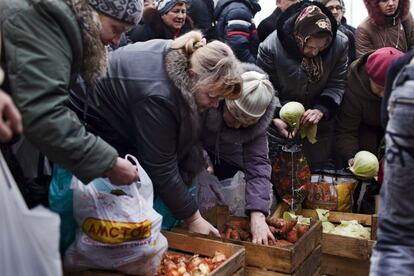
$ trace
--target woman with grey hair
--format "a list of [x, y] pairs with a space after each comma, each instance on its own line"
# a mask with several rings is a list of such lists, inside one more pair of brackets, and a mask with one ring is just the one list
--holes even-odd
[[242, 67], [243, 88], [241, 97], [237, 99], [226, 99], [218, 109], [211, 109], [207, 111], [203, 124], [202, 140], [204, 147], [212, 159], [214, 172], [219, 180], [230, 178], [239, 170], [245, 172], [246, 186], [246, 200], [245, 211], [250, 217], [251, 222], [252, 242], [260, 244], [268, 244], [268, 240], [275, 240], [265, 221], [265, 217], [269, 214], [271, 190], [270, 176], [271, 172], [271, 166], [268, 157], [269, 152], [266, 131], [272, 120], [275, 108], [280, 102], [275, 96], [273, 87], [267, 75], [256, 65], [245, 63]]

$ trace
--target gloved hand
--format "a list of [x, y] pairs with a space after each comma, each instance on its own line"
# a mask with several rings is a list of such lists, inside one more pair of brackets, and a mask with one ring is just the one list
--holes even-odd
[[268, 226], [266, 222], [264, 214], [260, 212], [256, 211], [250, 213], [251, 219], [251, 224], [252, 242], [258, 244], [263, 244], [268, 245], [268, 241], [269, 239], [275, 241], [275, 239]]
[[209, 235], [209, 234], [213, 234], [215, 236], [220, 237], [220, 235], [219, 231], [208, 222], [202, 217], [199, 211], [195, 213], [189, 218], [185, 220], [186, 224], [187, 224], [190, 231], [193, 232]]

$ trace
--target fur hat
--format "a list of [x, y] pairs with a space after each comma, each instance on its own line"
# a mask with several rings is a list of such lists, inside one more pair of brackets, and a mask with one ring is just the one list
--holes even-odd
[[190, 0], [154, 0], [154, 5], [161, 15], [163, 15], [169, 12], [176, 4], [181, 3], [185, 3], [186, 5], [190, 5]]
[[143, 0], [88, 0], [89, 5], [93, 7], [97, 12], [104, 14], [116, 20], [135, 25], [139, 22], [142, 16], [143, 8]]
[[267, 75], [254, 71], [249, 71], [242, 74], [243, 84], [242, 95], [237, 100], [230, 100], [226, 99], [226, 105], [229, 111], [236, 119], [245, 124], [249, 124], [256, 123], [266, 111], [274, 95], [274, 89]]
[[384, 87], [388, 69], [393, 61], [398, 58], [405, 54], [400, 51], [391, 47], [384, 47], [386, 48], [381, 48], [370, 54], [365, 64], [365, 68], [367, 72], [370, 79], [378, 85], [383, 86]]

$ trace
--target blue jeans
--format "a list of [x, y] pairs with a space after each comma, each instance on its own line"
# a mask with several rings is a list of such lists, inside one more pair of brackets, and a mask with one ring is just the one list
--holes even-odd
[[380, 199], [378, 238], [371, 260], [371, 268], [370, 275], [414, 275], [414, 81], [406, 81], [405, 83], [394, 90], [390, 98], [388, 107], [389, 117], [389, 121], [386, 130], [386, 157], [383, 186], [381, 188]]

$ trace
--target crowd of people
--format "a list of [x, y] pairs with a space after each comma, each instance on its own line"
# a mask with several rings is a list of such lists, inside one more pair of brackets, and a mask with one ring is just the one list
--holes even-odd
[[[412, 63], [414, 43], [414, 20], [410, 15], [410, 0], [364, 0], [369, 16], [356, 28], [348, 25], [345, 16], [345, 6], [343, 0], [322, 0], [316, 1], [276, 0], [276, 10], [256, 27], [252, 18], [261, 9], [257, 0], [156, 0], [61, 0], [49, 1], [3, 0], [0, 4], [1, 49], [0, 94], [0, 109], [2, 116], [0, 127], [1, 150], [28, 204], [34, 206], [39, 203], [46, 205], [50, 180], [59, 181], [58, 176], [64, 171], [86, 184], [96, 178], [106, 177], [115, 185], [127, 185], [137, 181], [140, 175], [135, 166], [123, 158], [127, 153], [136, 156], [152, 180], [155, 192], [154, 207], [163, 217], [165, 229], [183, 220], [193, 232], [218, 235], [218, 231], [200, 214], [197, 199], [191, 191], [195, 176], [208, 169], [221, 180], [231, 177], [239, 170], [245, 172], [246, 188], [246, 214], [250, 216], [253, 242], [264, 244], [274, 238], [264, 221], [270, 211], [272, 192], [269, 142], [283, 144], [292, 134], [287, 123], [278, 116], [281, 106], [292, 101], [300, 102], [306, 109], [299, 122], [303, 125], [317, 125], [316, 143], [300, 140], [311, 170], [346, 168], [350, 159], [359, 151], [366, 150], [385, 160], [385, 175], [381, 193], [378, 240], [373, 257], [372, 275], [398, 274], [407, 275], [413, 271], [414, 248], [411, 244], [414, 222], [409, 215], [413, 207], [410, 170], [414, 163], [414, 137], [410, 130], [414, 115], [410, 107], [414, 103]], [[39, 185], [46, 191], [33, 201]], [[267, 133], [272, 128], [277, 136], [268, 137]], [[213, 161], [213, 168], [208, 168], [208, 159]], [[385, 146], [385, 155], [380, 149]]]

